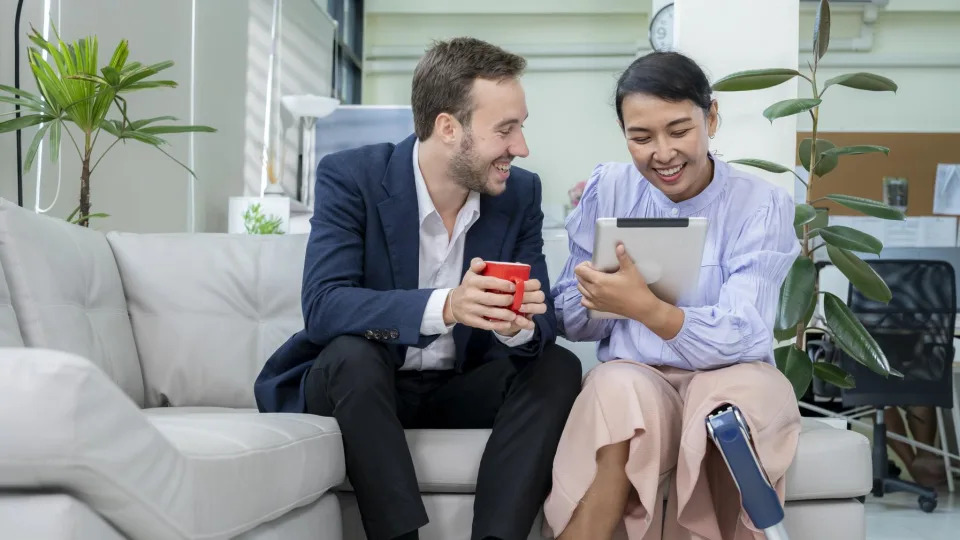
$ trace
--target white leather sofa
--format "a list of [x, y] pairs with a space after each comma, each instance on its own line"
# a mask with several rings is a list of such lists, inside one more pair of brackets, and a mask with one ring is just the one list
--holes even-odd
[[[259, 414], [254, 408], [252, 383], [269, 354], [302, 324], [299, 296], [306, 236], [271, 236], [99, 233], [26, 211], [0, 199], [0, 532], [4, 538], [57, 539], [266, 539], [359, 540], [363, 537], [355, 502], [345, 482], [342, 443], [336, 422], [331, 418], [294, 414]], [[793, 540], [865, 539], [863, 505], [855, 499], [870, 492], [870, 443], [862, 436], [811, 420], [804, 425], [798, 456], [788, 475], [787, 527]], [[410, 430], [408, 436], [431, 523], [420, 534], [426, 540], [469, 539], [476, 473], [488, 432], [480, 430]], [[529, 538], [541, 538], [536, 523]]]

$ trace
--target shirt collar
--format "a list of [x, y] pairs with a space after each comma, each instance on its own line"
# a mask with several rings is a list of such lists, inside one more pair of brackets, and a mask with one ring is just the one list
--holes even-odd
[[[417, 139], [413, 147], [412, 158], [418, 204], [419, 222], [422, 225], [424, 221], [430, 214], [437, 213], [436, 209], [428, 190], [419, 163], [419, 139]], [[479, 207], [480, 193], [471, 190], [469, 193], [464, 205], [459, 214], [465, 213], [475, 219], [479, 214]]]
[[660, 208], [669, 209], [677, 208], [679, 217], [689, 216], [695, 214], [713, 202], [724, 189], [728, 179], [728, 166], [721, 160], [715, 158], [712, 154], [708, 154], [709, 159], [713, 162], [714, 166], [713, 178], [703, 191], [691, 198], [678, 203], [674, 202], [659, 190], [654, 187], [652, 190], [654, 199]]

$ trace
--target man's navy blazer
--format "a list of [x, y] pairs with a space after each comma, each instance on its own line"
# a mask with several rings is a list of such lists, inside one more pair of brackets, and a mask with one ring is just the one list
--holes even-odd
[[[384, 343], [393, 351], [398, 366], [402, 365], [408, 347], [427, 347], [437, 336], [420, 336], [421, 319], [432, 289], [419, 289], [419, 214], [412, 159], [415, 135], [398, 144], [371, 145], [327, 155], [319, 162], [315, 191], [315, 207], [306, 251], [302, 287], [304, 329], [293, 335], [268, 359], [253, 387], [260, 412], [306, 412], [302, 381], [323, 348], [337, 336], [354, 335]], [[523, 262], [532, 265], [531, 277], [539, 280], [546, 295], [547, 313], [533, 317], [537, 328], [532, 341], [510, 349], [489, 332], [457, 324], [453, 330], [458, 371], [495, 356], [538, 357], [545, 345], [556, 340], [556, 321], [545, 262], [542, 237], [541, 184], [537, 175], [513, 166], [504, 192], [498, 196], [480, 195], [480, 216], [466, 234], [463, 265], [464, 274], [474, 256], [493, 261]]]

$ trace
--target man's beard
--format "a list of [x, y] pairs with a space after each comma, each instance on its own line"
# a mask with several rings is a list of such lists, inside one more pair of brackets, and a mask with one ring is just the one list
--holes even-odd
[[470, 131], [466, 129], [460, 148], [460, 152], [453, 157], [448, 168], [450, 177], [461, 186], [471, 191], [475, 191], [487, 195], [497, 195], [498, 193], [490, 190], [488, 185], [489, 163], [481, 163], [481, 159], [474, 153], [474, 142]]

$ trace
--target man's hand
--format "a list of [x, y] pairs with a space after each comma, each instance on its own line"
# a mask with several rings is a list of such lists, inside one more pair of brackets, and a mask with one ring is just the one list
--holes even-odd
[[474, 258], [460, 285], [449, 293], [444, 309], [444, 320], [446, 324], [459, 323], [475, 328], [494, 331], [506, 336], [513, 336], [522, 328], [533, 329], [535, 324], [525, 315], [532, 315], [546, 312], [545, 297], [538, 280], [528, 280], [525, 284], [523, 303], [520, 310], [523, 315], [516, 315], [508, 308], [512, 305], [515, 286], [511, 281], [481, 275], [486, 265], [480, 258]]
[[460, 285], [451, 291], [444, 307], [444, 324], [460, 323], [474, 328], [497, 331], [503, 333], [509, 330], [516, 316], [509, 308], [512, 304], [515, 287], [512, 282], [494, 277], [480, 275], [486, 265], [480, 258], [474, 258]]
[[545, 294], [541, 289], [541, 283], [536, 279], [529, 279], [524, 284], [524, 294], [520, 310], [521, 314], [516, 317], [508, 330], [500, 333], [505, 336], [514, 336], [522, 329], [535, 330], [535, 323], [531, 320], [534, 315], [546, 313]]
[[622, 244], [618, 244], [616, 251], [620, 267], [615, 273], [607, 273], [594, 269], [588, 260], [580, 264], [573, 270], [578, 279], [578, 289], [582, 295], [581, 305], [589, 309], [613, 313], [643, 322], [647, 314], [654, 310], [660, 301], [649, 289], [646, 282]]

